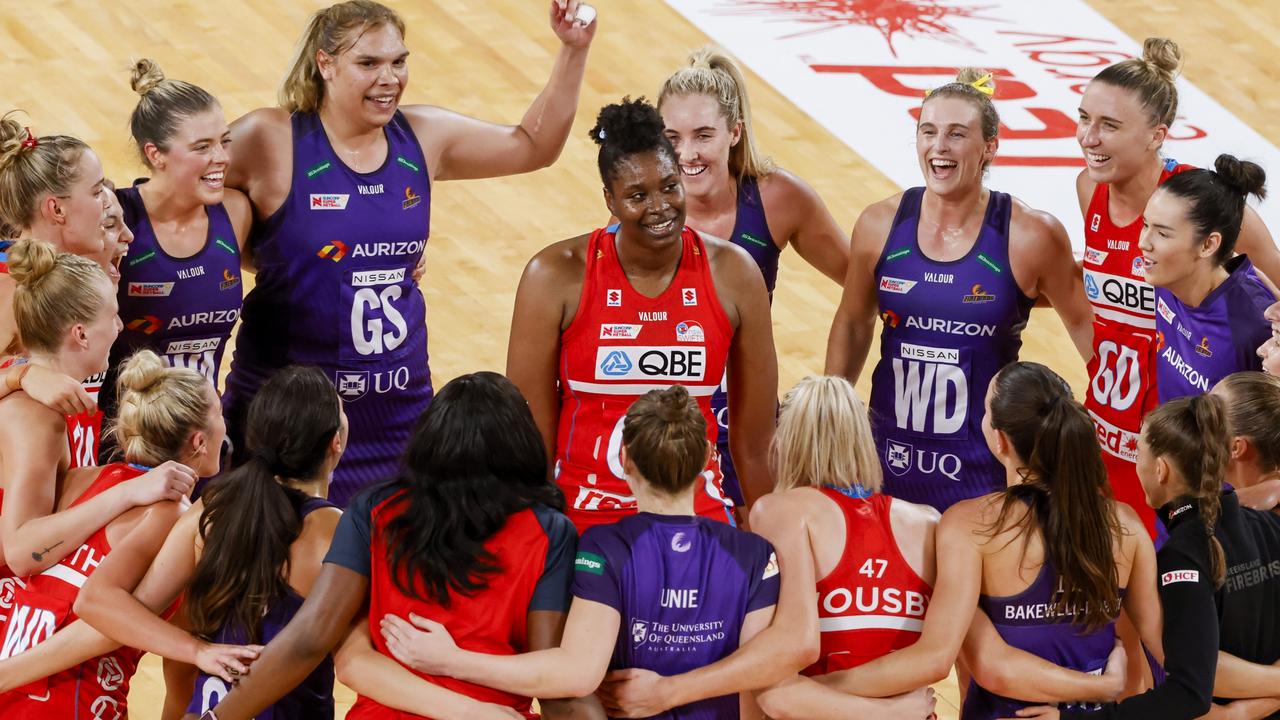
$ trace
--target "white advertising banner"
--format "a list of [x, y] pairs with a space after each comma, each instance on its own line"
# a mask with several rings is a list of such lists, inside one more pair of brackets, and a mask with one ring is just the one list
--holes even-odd
[[[1074, 135], [1079, 97], [1090, 78], [1108, 64], [1140, 53], [1141, 39], [1131, 39], [1081, 0], [984, 0], [972, 3], [925, 0], [666, 0], [673, 7], [892, 180], [903, 188], [923, 184], [914, 149], [915, 122], [924, 92], [949, 81], [960, 66], [983, 67], [993, 72], [999, 85], [996, 102], [1002, 121], [999, 152], [987, 185], [1011, 193], [1032, 206], [1055, 214], [1067, 228], [1078, 256], [1083, 253], [1083, 229], [1073, 183], [1084, 162]], [[1192, 84], [1179, 80], [1180, 112], [1165, 145], [1165, 154], [1182, 162], [1206, 167], [1224, 151], [1256, 162], [1280, 178], [1280, 150]], [[1268, 202], [1259, 209], [1270, 228], [1280, 230], [1280, 208]], [[773, 149], [785, 160], [785, 148]]]

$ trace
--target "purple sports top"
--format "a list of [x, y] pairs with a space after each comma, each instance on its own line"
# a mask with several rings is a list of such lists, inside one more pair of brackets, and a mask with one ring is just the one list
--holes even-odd
[[[703, 517], [657, 515], [643, 511], [614, 523], [588, 529], [581, 538], [575, 562], [573, 597], [606, 604], [620, 612], [620, 627], [609, 669], [644, 668], [666, 676], [686, 672], [712, 663], [731, 654], [737, 648], [743, 619], [751, 612], [776, 605], [780, 579], [775, 554], [767, 541], [755, 535]], [[675, 708], [654, 717], [687, 720], [729, 720], [740, 717], [737, 694], [708, 699]]]
[[[1031, 653], [1062, 667], [1088, 673], [1101, 673], [1115, 645], [1115, 621], [1087, 634], [1084, 625], [1073, 622], [1073, 615], [1060, 614], [1056, 602], [1059, 579], [1051, 564], [1046, 560], [1033, 584], [1021, 593], [1003, 597], [979, 596], [979, 607], [986, 613], [1005, 642], [1012, 647]], [[1028, 703], [993, 694], [971, 681], [961, 715], [966, 720], [992, 720], [1014, 716], [1019, 709], [1045, 703]], [[1064, 704], [1063, 706], [1089, 710], [1088, 705]]]
[[[748, 252], [761, 271], [771, 299], [775, 287], [781, 251], [774, 240], [768, 226], [758, 182], [755, 178], [747, 178], [738, 184], [735, 224], [729, 240]], [[739, 505], [746, 505], [729, 449], [728, 431], [729, 421], [726, 377], [711, 399], [711, 407], [718, 424], [719, 433], [717, 442], [725, 492]]]
[[[256, 720], [332, 720], [334, 716], [333, 686], [334, 674], [332, 658], [327, 656], [298, 686], [256, 716]], [[259, 643], [265, 645], [281, 632], [302, 606], [304, 599], [290, 589], [286, 596], [270, 606], [262, 619]], [[214, 707], [231, 690], [222, 679], [200, 672], [197, 677], [194, 694], [186, 712], [200, 715]], [[216, 644], [243, 645], [249, 643], [249, 635], [240, 627], [224, 625], [212, 639]], [[297, 508], [299, 517], [304, 520], [311, 512], [335, 505], [324, 499], [308, 497]]]
[[320, 367], [336, 386], [350, 420], [350, 442], [333, 478], [329, 498], [341, 507], [361, 488], [393, 477], [413, 426], [433, 395], [428, 364], [424, 298], [412, 277], [429, 235], [430, 186], [423, 152], [406, 118], [398, 111], [384, 129], [389, 149], [383, 166], [369, 173], [354, 172], [335, 155], [317, 114], [293, 114], [293, 178], [289, 196], [273, 215], [255, 226], [251, 239], [257, 269], [255, 286], [246, 299], [224, 403], [233, 441], [237, 441], [247, 407], [256, 390], [276, 370], [293, 363]]
[[924, 187], [905, 190], [875, 272], [879, 313], [884, 323], [880, 345], [881, 357], [873, 372], [870, 409], [880, 459], [885, 473], [885, 494], [944, 510], [957, 501], [1005, 488], [1005, 472], [988, 450], [981, 428], [985, 394], [992, 378], [1007, 364], [1017, 360], [1021, 339], [1034, 301], [1024, 295], [1014, 278], [1008, 255], [1008, 238], [1013, 201], [1006, 193], [991, 191], [983, 223], [971, 250], [961, 259], [944, 262], [927, 258], [918, 244], [917, 230]]
[[1160, 403], [1179, 397], [1207, 393], [1219, 380], [1237, 371], [1261, 370], [1261, 360], [1255, 352], [1272, 334], [1270, 323], [1263, 316], [1263, 312], [1275, 300], [1257, 276], [1249, 259], [1242, 255], [1227, 261], [1229, 276], [1196, 307], [1187, 306], [1165, 288], [1155, 288], [1156, 308], [1157, 350], [1156, 377]]
[[[124, 358], [142, 348], [152, 349], [170, 365], [196, 369], [216, 384], [221, 359], [242, 306], [243, 296], [237, 238], [224, 205], [205, 206], [209, 226], [204, 248], [184, 259], [169, 255], [159, 243], [139, 191], [138, 184], [115, 191], [123, 209], [124, 221], [135, 236], [120, 270], [122, 275], [118, 288], [119, 314], [124, 326], [111, 352], [110, 368], [116, 368]], [[104, 383], [103, 392], [114, 396], [114, 382]]]

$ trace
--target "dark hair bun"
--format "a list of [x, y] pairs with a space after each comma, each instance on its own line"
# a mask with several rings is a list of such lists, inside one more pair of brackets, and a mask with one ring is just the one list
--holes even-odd
[[1242, 196], [1252, 194], [1260, 199], [1265, 198], [1266, 192], [1265, 185], [1266, 175], [1264, 170], [1258, 164], [1248, 161], [1239, 159], [1229, 154], [1222, 154], [1215, 160], [1214, 167], [1218, 178], [1236, 193]]
[[627, 96], [621, 102], [605, 106], [598, 114], [596, 124], [588, 134], [601, 147], [607, 146], [625, 154], [653, 149], [663, 135], [664, 124], [658, 111], [643, 96], [633, 101]]

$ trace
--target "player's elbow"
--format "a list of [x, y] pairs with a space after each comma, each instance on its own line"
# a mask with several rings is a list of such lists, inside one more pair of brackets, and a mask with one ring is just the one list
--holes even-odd
[[974, 682], [988, 692], [1001, 696], [1017, 698], [1016, 691], [1019, 685], [1008, 663], [1002, 663], [997, 660], [980, 658], [972, 658], [969, 667]]
[[29, 554], [25, 554], [18, 550], [5, 547], [4, 560], [11, 574], [15, 577], [25, 577], [38, 574], [47, 568]]
[[785, 692], [778, 688], [772, 688], [759, 692], [756, 696], [756, 702], [765, 716], [774, 720], [800, 720], [802, 716], [794, 713], [795, 703], [789, 701]]

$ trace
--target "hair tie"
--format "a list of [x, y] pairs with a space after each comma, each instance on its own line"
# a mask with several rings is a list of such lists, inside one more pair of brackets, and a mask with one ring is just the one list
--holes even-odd
[[606, 133], [605, 129], [601, 128], [597, 132], [598, 139], [602, 141], [606, 139]]
[[39, 146], [39, 141], [29, 128], [26, 126], [27, 138], [21, 142], [21, 148], [34, 148]]
[[993, 84], [993, 73], [987, 73], [968, 85], [991, 98], [995, 93], [995, 88]]
[[274, 472], [279, 460], [279, 456], [273, 448], [262, 448], [255, 451], [254, 456], [262, 461], [266, 465], [268, 469]]

